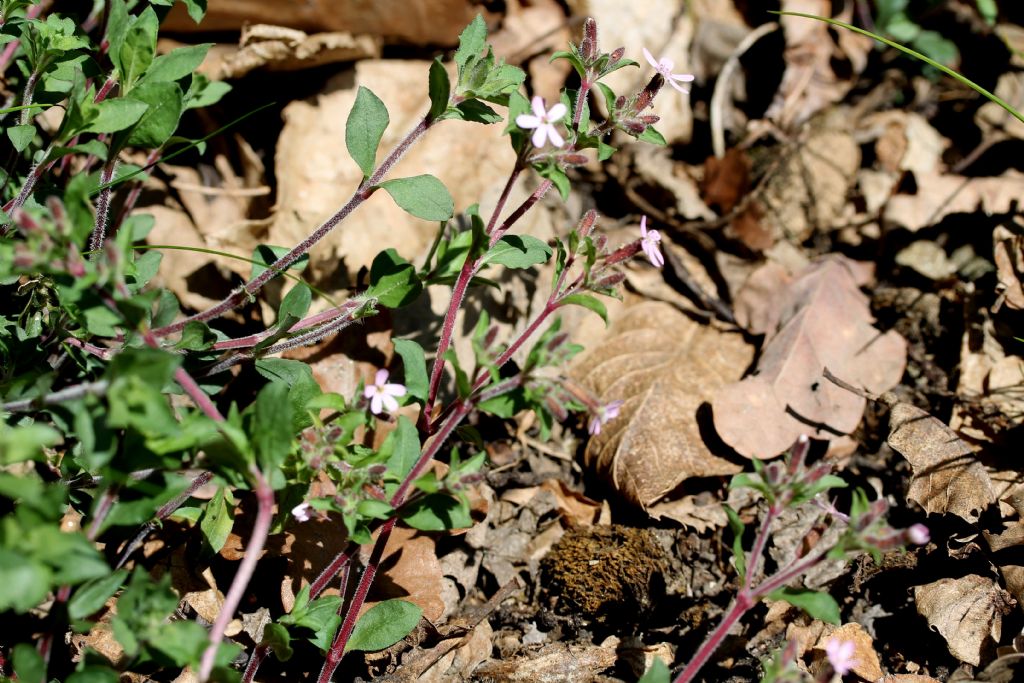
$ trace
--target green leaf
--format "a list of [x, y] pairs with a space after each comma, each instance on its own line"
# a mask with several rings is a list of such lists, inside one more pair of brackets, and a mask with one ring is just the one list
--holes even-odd
[[275, 623], [271, 623], [264, 626], [263, 636], [260, 645], [269, 646], [278, 661], [285, 662], [289, 660], [293, 655], [293, 649], [291, 646], [291, 639], [288, 630], [282, 625]]
[[412, 632], [422, 617], [422, 609], [413, 603], [398, 599], [392, 599], [376, 604], [359, 618], [345, 647], [345, 651], [363, 651], [372, 652], [382, 650], [391, 646]]
[[469, 528], [474, 524], [470, 516], [468, 506], [461, 501], [449, 495], [440, 493], [428, 495], [412, 502], [402, 508], [402, 519], [410, 527], [425, 531], [442, 531], [454, 529]]
[[24, 124], [7, 127], [5, 132], [12, 144], [19, 153], [23, 151], [27, 148], [34, 138], [36, 130], [35, 125], [31, 124]]
[[297, 360], [278, 358], [263, 358], [256, 361], [255, 368], [259, 374], [269, 381], [282, 381], [291, 386], [306, 381], [313, 381], [311, 368], [307, 363]]
[[122, 131], [136, 124], [148, 110], [148, 104], [129, 98], [120, 97], [103, 101], [90, 107], [96, 112], [87, 125], [80, 129], [80, 132], [103, 133], [112, 133]]
[[420, 456], [421, 446], [418, 433], [413, 423], [404, 416], [399, 416], [396, 429], [389, 434], [382, 450], [382, 454], [390, 453], [386, 462], [389, 473], [401, 479], [412, 470]]
[[370, 276], [370, 286], [364, 294], [367, 298], [375, 298], [380, 304], [389, 308], [397, 308], [407, 305], [416, 299], [422, 291], [422, 284], [413, 265], [398, 255], [394, 249], [387, 249], [377, 255], [371, 265]]
[[796, 588], [784, 587], [769, 593], [766, 597], [772, 600], [783, 600], [803, 610], [812, 617], [831, 624], [839, 625], [841, 617], [838, 603], [828, 593]]
[[46, 679], [46, 663], [35, 647], [27, 643], [19, 643], [13, 647], [12, 658], [14, 671], [17, 675], [19, 683], [43, 683]]
[[478, 14], [460, 34], [459, 39], [459, 47], [454, 56], [454, 60], [457, 65], [460, 80], [467, 62], [471, 59], [479, 57], [485, 46], [487, 33], [487, 28], [482, 16]]
[[225, 487], [219, 487], [214, 497], [207, 503], [200, 527], [203, 534], [215, 554], [219, 552], [223, 547], [233, 527], [233, 510], [229, 510], [225, 498]]
[[572, 294], [561, 299], [559, 304], [560, 306], [569, 305], [578, 305], [588, 309], [599, 315], [604, 321], [607, 327], [608, 322], [606, 306], [600, 300], [593, 296], [585, 294]]
[[514, 269], [520, 269], [547, 262], [553, 253], [552, 249], [544, 242], [534, 237], [527, 235], [505, 235], [483, 256], [482, 265], [494, 264], [501, 265]]
[[38, 605], [48, 594], [52, 577], [50, 570], [45, 566], [20, 554], [0, 548], [0, 611], [11, 609], [18, 613], [24, 613]]
[[456, 107], [449, 109], [447, 118], [457, 118], [469, 122], [475, 122], [485, 124], [491, 124], [501, 122], [503, 117], [486, 104], [474, 99], [470, 99], [459, 103]]
[[635, 138], [639, 141], [645, 142], [661, 146], [667, 146], [667, 142], [660, 132], [656, 130], [653, 126], [647, 126], [643, 133]]
[[95, 666], [88, 666], [83, 669], [72, 674], [67, 678], [65, 683], [118, 683], [119, 679], [118, 673], [107, 667]]
[[119, 82], [124, 93], [129, 93], [151, 64], [155, 55], [159, 20], [151, 6], [147, 8], [132, 22], [124, 36], [124, 41], [119, 50], [117, 64], [120, 75]]
[[670, 683], [671, 679], [669, 670], [665, 663], [658, 657], [654, 657], [651, 666], [638, 681], [638, 683]]
[[196, 24], [200, 23], [204, 17], [207, 10], [207, 0], [182, 0], [190, 17]]
[[426, 401], [429, 388], [429, 380], [426, 367], [425, 354], [423, 348], [414, 341], [406, 339], [393, 339], [395, 351], [402, 359], [404, 371], [403, 381], [408, 393], [411, 397]]
[[253, 425], [252, 440], [261, 470], [266, 474], [278, 469], [284, 461], [291, 449], [293, 435], [292, 414], [292, 404], [289, 398], [289, 386], [282, 382], [271, 382], [260, 391], [256, 398]]
[[742, 543], [745, 527], [737, 512], [727, 505], [723, 506], [727, 515], [729, 526], [733, 534], [732, 550], [733, 554], [733, 560], [741, 583], [745, 582], [746, 570], [746, 555]]
[[119, 589], [128, 573], [126, 570], [118, 570], [105, 577], [100, 577], [84, 584], [74, 593], [68, 603], [68, 615], [73, 621], [82, 619], [95, 613], [101, 609], [109, 598]]
[[190, 75], [202, 62], [213, 43], [205, 43], [196, 45], [177, 48], [166, 54], [158, 56], [154, 59], [145, 76], [147, 81], [169, 82], [176, 81]]
[[16, 427], [11, 427], [4, 423], [0, 423], [0, 464], [7, 465], [33, 459], [45, 460], [44, 447], [54, 446], [62, 441], [61, 433], [47, 425], [39, 423], [28, 424]]
[[[250, 278], [254, 279], [260, 276], [271, 265], [290, 251], [291, 248], [267, 245], [259, 245], [253, 250], [252, 257], [253, 266]], [[288, 266], [287, 270], [301, 271], [308, 265], [309, 259], [308, 254], [306, 254], [296, 260]]]
[[177, 83], [146, 81], [131, 91], [128, 98], [148, 104], [148, 108], [132, 129], [126, 141], [126, 145], [148, 148], [156, 148], [161, 146], [175, 133], [184, 108], [183, 93]]
[[204, 323], [193, 321], [189, 321], [185, 326], [179, 340], [173, 347], [178, 350], [195, 351], [201, 351], [209, 349], [216, 342], [217, 338], [216, 334]]
[[447, 110], [450, 94], [450, 81], [446, 70], [438, 56], [431, 64], [429, 72], [428, 88], [431, 105], [428, 115], [429, 119], [437, 119]]
[[361, 85], [347, 120], [345, 135], [346, 146], [350, 155], [363, 172], [365, 178], [372, 174], [375, 164], [377, 149], [384, 132], [389, 124], [389, 116], [385, 105], [373, 92]]
[[551, 181], [558, 190], [563, 201], [567, 201], [568, 199], [571, 187], [570, 181], [563, 169], [553, 164], [547, 164], [536, 169], [540, 175]]
[[398, 206], [414, 216], [425, 220], [438, 221], [450, 220], [454, 212], [454, 202], [450, 194], [442, 182], [432, 175], [423, 175], [386, 181], [378, 186], [387, 191]]

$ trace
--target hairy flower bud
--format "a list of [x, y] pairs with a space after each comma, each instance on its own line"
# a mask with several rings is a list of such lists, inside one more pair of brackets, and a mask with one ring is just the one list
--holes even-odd
[[635, 135], [641, 135], [646, 130], [647, 126], [640, 121], [632, 120], [626, 120], [621, 123], [628, 132]]
[[556, 350], [565, 343], [568, 339], [568, 333], [559, 333], [549, 340], [547, 344], [547, 350], [551, 352]]
[[554, 417], [562, 423], [568, 419], [568, 413], [562, 402], [550, 395], [545, 398], [545, 404]]
[[641, 115], [638, 120], [649, 126], [658, 123], [660, 120], [660, 116], [651, 114], [652, 115]]
[[588, 67], [598, 56], [598, 38], [596, 21], [592, 17], [588, 17], [584, 23], [584, 34], [579, 51]]
[[659, 74], [655, 74], [651, 80], [637, 96], [634, 106], [634, 112], [638, 114], [648, 108], [652, 104], [654, 99], [665, 83], [665, 79]]
[[592, 286], [597, 289], [605, 289], [614, 287], [623, 282], [625, 278], [625, 274], [620, 272], [616, 272], [604, 276], [594, 281]]
[[28, 234], [34, 232], [38, 232], [41, 228], [40, 224], [24, 210], [19, 208], [20, 209], [15, 210], [12, 217], [13, 217], [16, 223], [23, 233]]
[[611, 265], [622, 262], [630, 258], [640, 251], [641, 247], [640, 240], [636, 240], [620, 248], [608, 255], [605, 259], [605, 265]]
[[569, 166], [580, 166], [588, 163], [588, 159], [585, 155], [577, 153], [568, 153], [559, 156], [559, 158], [562, 163]]
[[596, 211], [591, 209], [584, 214], [577, 227], [577, 234], [581, 241], [587, 237], [593, 232], [598, 215]]
[[489, 349], [493, 345], [497, 337], [499, 331], [497, 326], [491, 326], [488, 330], [483, 339], [483, 349]]
[[624, 55], [625, 51], [624, 47], [617, 48], [609, 55], [608, 66], [612, 66], [622, 59]]

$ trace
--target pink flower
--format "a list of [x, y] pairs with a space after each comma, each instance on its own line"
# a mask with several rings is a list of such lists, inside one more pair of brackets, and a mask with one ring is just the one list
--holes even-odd
[[646, 226], [647, 218], [643, 216], [640, 223], [641, 237], [641, 248], [653, 266], [660, 268], [664, 265], [665, 261], [659, 246], [661, 239], [659, 231], [655, 230], [648, 231]]
[[857, 662], [853, 658], [855, 646], [853, 641], [840, 640], [837, 638], [832, 638], [826, 644], [825, 649], [826, 655], [833, 669], [837, 675], [842, 676], [849, 672]]
[[291, 513], [299, 522], [305, 522], [310, 520], [312, 516], [311, 514], [314, 509], [307, 503], [304, 502], [292, 508]]
[[545, 111], [545, 104], [541, 96], [533, 96], [531, 107], [534, 115], [522, 114], [516, 117], [516, 124], [523, 129], [535, 129], [531, 139], [535, 147], [542, 148], [548, 138], [555, 147], [561, 147], [565, 141], [554, 126], [561, 122], [567, 111], [567, 107], [560, 102], [553, 105], [550, 110]]
[[406, 387], [400, 384], [386, 383], [390, 373], [385, 369], [381, 369], [376, 372], [374, 383], [365, 387], [363, 396], [371, 401], [371, 412], [376, 415], [382, 413], [385, 407], [389, 413], [398, 409], [398, 403], [395, 397], [400, 397], [406, 394]]
[[615, 400], [598, 408], [597, 412], [592, 415], [588, 424], [588, 432], [593, 436], [600, 434], [603, 425], [617, 417], [624, 402], [621, 400]]
[[674, 62], [666, 57], [656, 61], [648, 49], [643, 47], [643, 53], [646, 59], [666, 81], [670, 85], [681, 93], [687, 93], [690, 91], [678, 84], [681, 83], [688, 83], [694, 81], [694, 75], [690, 74], [675, 74], [671, 73], [674, 66]]
[[930, 533], [928, 528], [923, 524], [918, 523], [913, 525], [905, 530], [905, 536], [908, 542], [917, 545], [924, 545], [928, 543], [930, 539]]

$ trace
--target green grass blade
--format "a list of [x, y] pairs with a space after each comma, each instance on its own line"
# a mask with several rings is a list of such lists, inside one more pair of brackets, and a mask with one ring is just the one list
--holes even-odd
[[269, 102], [246, 113], [205, 136], [169, 154], [163, 156], [153, 163], [112, 180], [108, 183], [101, 185], [91, 191], [90, 196], [94, 196], [103, 190], [123, 183], [161, 163], [165, 163], [233, 127], [255, 114], [276, 104], [275, 102]]
[[1024, 123], [1024, 115], [1012, 106], [994, 94], [955, 71], [914, 50], [871, 32], [834, 19], [808, 14], [796, 12], [781, 11], [771, 13], [775, 14], [793, 16], [817, 20], [855, 32], [883, 43], [932, 66], [974, 90], [1003, 108], [1020, 121]]

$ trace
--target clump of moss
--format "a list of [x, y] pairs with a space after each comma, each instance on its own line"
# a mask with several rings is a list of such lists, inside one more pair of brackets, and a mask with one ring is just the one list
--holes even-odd
[[559, 613], [571, 613], [603, 623], [613, 616], [617, 620], [642, 617], [652, 605], [652, 593], [665, 584], [662, 575], [665, 563], [664, 552], [649, 530], [612, 525], [569, 530], [541, 562], [542, 590]]

